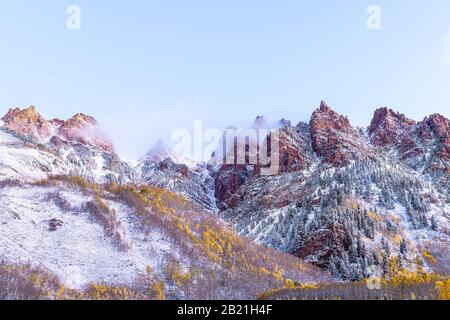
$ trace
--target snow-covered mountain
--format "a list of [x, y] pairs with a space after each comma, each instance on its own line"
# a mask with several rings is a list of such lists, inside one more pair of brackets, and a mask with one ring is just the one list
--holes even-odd
[[135, 181], [134, 170], [125, 162], [121, 160], [115, 151], [112, 143], [101, 130], [94, 118], [80, 113], [65, 121], [57, 119], [47, 121], [36, 110], [34, 106], [22, 110], [18, 108], [12, 109], [1, 119], [3, 123], [0, 128], [0, 146], [2, 153], [0, 160], [0, 177], [7, 178], [43, 178], [50, 175], [65, 174], [79, 175], [90, 181], [97, 182], [117, 181], [123, 183]]
[[[387, 108], [377, 109], [369, 129], [352, 128], [349, 119], [333, 111], [324, 101], [320, 106], [312, 115], [310, 123], [301, 123], [296, 126], [287, 124], [279, 129], [280, 161], [279, 173], [275, 176], [262, 176], [258, 174], [258, 165], [222, 165], [214, 174], [217, 203], [223, 218], [231, 222], [239, 233], [260, 243], [297, 256], [330, 271], [336, 276], [351, 280], [358, 280], [367, 276], [367, 268], [372, 265], [383, 265], [383, 259], [397, 258], [405, 266], [411, 266], [417, 257], [421, 258], [430, 270], [439, 270], [448, 274], [450, 201], [449, 181], [450, 173], [450, 131], [449, 120], [440, 115], [433, 115], [418, 123]], [[423, 257], [424, 251], [433, 255], [438, 261], [427, 261]]]
[[209, 172], [206, 164], [202, 163], [196, 163], [193, 161], [182, 157], [165, 145], [162, 141], [158, 141], [137, 164], [136, 170], [141, 182], [169, 190], [184, 196], [198, 204], [205, 209], [213, 211], [217, 211], [214, 193], [214, 181]]
[[[160, 143], [133, 167], [120, 159], [111, 143], [93, 118], [81, 113], [66, 121], [44, 119], [33, 106], [27, 109], [12, 108], [2, 119], [0, 134], [0, 285], [0, 298], [30, 298], [30, 291], [23, 292], [17, 284], [24, 282], [23, 287], [32, 288], [38, 298], [170, 298], [174, 299], [255, 298], [266, 290], [292, 282], [302, 283], [331, 281], [328, 274], [290, 255], [277, 252], [239, 236], [215, 214], [214, 182], [205, 164], [190, 164]], [[20, 270], [14, 275], [11, 270]]]
[[[215, 153], [208, 164], [189, 161], [159, 142], [134, 166], [122, 160], [94, 118], [80, 113], [67, 120], [47, 120], [38, 113], [35, 107], [10, 109], [0, 122], [0, 261], [18, 264], [29, 263], [55, 276], [67, 287], [82, 290], [94, 283], [125, 285], [139, 297], [149, 289], [142, 283], [151, 269], [151, 286], [161, 289], [160, 283], [171, 298], [252, 298], [268, 289], [289, 286], [293, 283], [332, 281], [328, 272], [337, 279], [358, 280], [368, 277], [371, 265], [387, 269], [393, 259], [403, 267], [414, 269], [418, 259], [428, 270], [444, 274], [449, 273], [450, 167], [450, 121], [441, 115], [432, 115], [419, 122], [386, 108], [376, 110], [369, 128], [354, 128], [347, 117], [340, 115], [323, 102], [313, 113], [310, 122], [294, 125], [284, 118], [272, 127], [261, 115], [256, 120], [253, 129], [270, 128], [275, 130], [264, 139], [247, 140], [245, 163], [223, 164], [221, 159], [236, 151], [231, 148], [223, 154]], [[276, 175], [261, 176], [262, 162], [250, 163], [249, 151], [265, 142], [270, 152], [275, 135], [279, 137], [279, 167]], [[215, 270], [219, 277], [209, 278], [210, 270]]]
[[195, 162], [189, 159], [183, 157], [164, 144], [163, 140], [159, 140], [147, 153], [140, 161], [142, 163], [158, 163], [163, 161], [169, 158], [175, 163], [192, 167], [195, 166]]

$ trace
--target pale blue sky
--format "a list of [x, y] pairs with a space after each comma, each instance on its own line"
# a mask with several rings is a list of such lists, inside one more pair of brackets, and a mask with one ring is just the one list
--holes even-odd
[[[261, 114], [274, 121], [284, 117], [294, 121], [307, 120], [323, 98], [338, 111], [349, 116], [354, 125], [368, 125], [375, 107], [388, 105], [418, 120], [430, 113], [439, 112], [450, 118], [450, 0], [389, 0], [327, 1], [203, 0], [151, 0], [133, 1], [71, 0], [2, 0], [0, 12], [0, 112], [5, 113], [9, 107], [35, 105], [44, 116], [66, 118], [79, 111], [94, 115], [113, 140], [121, 154], [128, 158], [139, 158], [159, 137], [168, 140], [174, 128], [192, 128], [193, 120], [203, 120], [207, 127], [223, 128], [230, 124], [244, 126]], [[66, 27], [66, 9], [71, 3], [81, 7], [81, 31], [69, 31]], [[371, 4], [379, 5], [382, 11], [382, 30], [368, 31], [366, 9]]]

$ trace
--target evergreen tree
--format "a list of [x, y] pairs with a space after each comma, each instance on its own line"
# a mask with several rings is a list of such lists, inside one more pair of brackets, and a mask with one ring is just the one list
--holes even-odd
[[357, 244], [353, 244], [350, 248], [349, 255], [349, 259], [351, 263], [355, 263], [357, 262], [358, 254], [358, 249], [356, 245]]
[[387, 242], [385, 248], [385, 253], [388, 258], [389, 260], [391, 256], [391, 253], [390, 246]]
[[434, 231], [438, 231], [438, 226], [435, 216], [432, 216], [431, 221], [431, 229]]
[[402, 239], [400, 245], [400, 253], [404, 255], [408, 254], [407, 253], [407, 244], [405, 240], [406, 239]]
[[389, 269], [390, 265], [389, 265], [391, 254], [390, 247], [388, 243], [383, 238], [384, 248], [383, 247], [384, 251], [382, 266], [384, 274], [387, 275], [389, 274]]
[[334, 255], [333, 255], [330, 260], [330, 271], [333, 277], [339, 277], [341, 276], [340, 269], [340, 262], [338, 257]]
[[357, 242], [357, 252], [359, 257], [363, 256], [362, 255], [363, 244], [362, 240], [361, 235], [358, 235]]
[[389, 258], [387, 254], [385, 253], [383, 256], [382, 266], [383, 272], [383, 273], [385, 276], [389, 275]]
[[399, 269], [402, 270], [404, 266], [404, 256], [403, 254], [399, 254], [397, 257], [397, 264]]
[[380, 266], [381, 265], [378, 254], [377, 255], [374, 251], [372, 255], [373, 264], [377, 266]]
[[342, 254], [340, 264], [340, 270], [342, 275], [344, 279], [349, 280], [353, 279], [352, 278], [352, 270], [347, 252], [343, 251]]

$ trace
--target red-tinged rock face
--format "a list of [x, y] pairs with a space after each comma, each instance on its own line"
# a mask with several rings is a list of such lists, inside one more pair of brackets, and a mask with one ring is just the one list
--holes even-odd
[[431, 116], [427, 122], [430, 127], [437, 136], [443, 138], [449, 138], [450, 136], [450, 123], [449, 119], [448, 119], [443, 116], [439, 114], [435, 114]]
[[49, 124], [36, 110], [34, 106], [29, 107], [29, 108], [21, 110], [20, 108], [10, 109], [6, 115], [1, 119], [4, 123], [3, 127], [26, 135], [36, 135], [39, 137], [47, 137], [49, 134]]
[[429, 117], [425, 118], [420, 124], [417, 132], [419, 136], [422, 140], [430, 140], [435, 138], [443, 142], [450, 137], [450, 120], [438, 114], [434, 114]]
[[187, 166], [185, 165], [180, 165], [180, 166], [177, 172], [179, 173], [186, 178], [189, 176], [189, 170]]
[[334, 253], [333, 249], [328, 245], [331, 239], [335, 239], [334, 245], [337, 252], [344, 251], [345, 245], [345, 230], [337, 225], [335, 226], [324, 226], [323, 230], [316, 231], [306, 236], [300, 248], [292, 254], [302, 259], [307, 259], [311, 257], [315, 258], [314, 264], [320, 267], [326, 267], [332, 254]]
[[[400, 160], [407, 163], [416, 169], [425, 166], [426, 170], [434, 174], [445, 174], [446, 168], [450, 159], [450, 121], [441, 115], [437, 114], [432, 115], [417, 123], [403, 115], [386, 108], [381, 108], [376, 111], [368, 131], [372, 144], [377, 147], [388, 148], [398, 153]], [[424, 157], [425, 153], [429, 154], [429, 163]]]
[[408, 161], [423, 155], [424, 151], [416, 142], [415, 136], [413, 132], [416, 127], [416, 122], [408, 118], [404, 115], [387, 108], [381, 108], [375, 111], [374, 116], [368, 129], [368, 133], [370, 138], [371, 143], [375, 146], [385, 148], [392, 148], [399, 151], [399, 156], [402, 161]]
[[404, 134], [400, 139], [399, 142], [399, 151], [405, 154], [410, 153], [418, 155], [423, 153], [421, 149], [419, 148], [418, 147], [412, 136]]
[[79, 113], [74, 116], [63, 123], [61, 127], [61, 130], [66, 129], [82, 129], [97, 125], [97, 123], [95, 119], [82, 113]]
[[246, 165], [223, 165], [219, 170], [216, 177], [215, 182], [215, 189], [217, 201], [217, 205], [220, 210], [225, 210], [235, 208], [239, 202], [241, 197], [238, 193], [239, 188], [247, 182], [251, 175], [251, 172], [248, 171]]
[[[322, 158], [324, 162], [338, 166], [345, 166], [353, 159], [373, 156], [373, 152], [370, 148], [362, 139], [358, 132], [352, 128], [348, 119], [338, 114], [322, 102], [320, 108], [313, 114], [310, 125], [306, 124], [300, 124], [295, 127], [291, 127], [286, 120], [278, 131], [279, 135], [279, 174], [300, 172], [307, 169], [313, 162], [315, 158], [314, 152]], [[216, 176], [216, 194], [218, 201], [218, 206], [221, 211], [236, 207], [243, 196], [238, 193], [244, 190], [242, 186], [248, 183], [250, 177], [258, 177], [260, 172], [260, 165], [253, 166], [241, 165], [223, 165]], [[271, 136], [268, 137], [269, 151], [271, 153]], [[289, 203], [289, 199], [280, 203]]]
[[280, 161], [279, 159], [280, 166], [279, 173], [298, 172], [307, 169], [310, 164], [311, 164], [313, 155], [312, 155], [310, 146], [311, 144], [311, 140], [309, 136], [309, 126], [306, 124], [298, 124], [300, 125], [294, 128], [286, 126], [279, 130], [279, 153]]
[[347, 117], [342, 116], [335, 112], [322, 101], [320, 108], [313, 113], [310, 123], [311, 129], [312, 147], [315, 153], [324, 159], [324, 162], [340, 167], [347, 165], [353, 160], [360, 158], [371, 156], [371, 151], [368, 145], [367, 146], [356, 130], [353, 129]]
[[10, 109], [6, 115], [0, 119], [4, 122], [2, 127], [25, 135], [30, 135], [38, 139], [48, 139], [52, 142], [62, 146], [62, 141], [73, 141], [93, 145], [109, 152], [113, 152], [114, 148], [112, 143], [99, 128], [95, 119], [89, 116], [80, 113], [66, 121], [55, 119], [48, 121], [37, 112], [34, 106], [29, 107], [29, 108], [22, 110], [20, 108]]
[[418, 124], [415, 134], [421, 143], [431, 145], [432, 147], [431, 161], [428, 166], [429, 172], [447, 175], [448, 173], [447, 168], [450, 164], [450, 120], [437, 113], [426, 118]]
[[55, 119], [50, 120], [49, 122], [50, 124], [55, 126], [58, 127], [62, 126], [63, 125], [65, 121], [60, 119], [55, 118]]
[[368, 131], [372, 143], [377, 146], [398, 145], [402, 146], [404, 142], [407, 144], [406, 148], [411, 148], [413, 141], [407, 138], [408, 130], [417, 123], [404, 115], [387, 108], [381, 108], [376, 110]]
[[[306, 124], [300, 124], [295, 127], [286, 126], [278, 130], [279, 136], [279, 174], [302, 171], [308, 168], [312, 162], [314, 156], [311, 147], [311, 141], [309, 135], [309, 126]], [[216, 195], [219, 209], [224, 210], [235, 207], [239, 202], [242, 197], [238, 193], [242, 185], [246, 184], [251, 177], [259, 177], [261, 172], [261, 164], [248, 163], [249, 158], [247, 154], [245, 165], [222, 165], [216, 176]], [[271, 153], [271, 135], [269, 135], [268, 140], [263, 142], [269, 144], [268, 152]], [[246, 152], [250, 148], [246, 145]]]
[[450, 144], [447, 142], [448, 143], [444, 144], [438, 153], [439, 157], [444, 161], [448, 162], [450, 159]]
[[70, 141], [91, 144], [105, 150], [105, 151], [112, 152], [114, 148], [112, 143], [100, 129], [95, 119], [94, 118], [81, 113], [79, 113], [73, 117], [62, 124], [57, 134], [64, 139]]

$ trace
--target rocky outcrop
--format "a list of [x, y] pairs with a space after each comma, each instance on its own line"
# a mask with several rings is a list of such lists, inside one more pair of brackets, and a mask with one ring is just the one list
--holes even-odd
[[310, 129], [308, 124], [304, 123], [301, 123], [295, 127], [285, 126], [278, 130], [279, 134], [279, 146], [280, 166], [279, 173], [297, 172], [305, 170], [312, 164], [314, 156], [311, 147], [311, 140], [309, 132]]
[[58, 136], [62, 139], [67, 141], [78, 142], [84, 144], [89, 144], [100, 148], [106, 151], [110, 152], [114, 152], [114, 147], [112, 143], [106, 136], [99, 127], [97, 121], [92, 117], [86, 115], [82, 113], [79, 113], [74, 116], [63, 123], [60, 127], [58, 131]]
[[[325, 226], [320, 230], [309, 233], [302, 236], [303, 240], [301, 244], [292, 254], [304, 260], [307, 260], [322, 268], [327, 268], [330, 258], [337, 252], [341, 252], [345, 251], [345, 236], [346, 238], [345, 230], [342, 226], [336, 225], [331, 225], [329, 226]], [[332, 242], [334, 246], [329, 246], [330, 242]]]
[[239, 189], [249, 180], [253, 173], [253, 167], [250, 171], [246, 165], [233, 165], [222, 165], [215, 175], [215, 191], [217, 202], [217, 207], [222, 211], [235, 208], [239, 203], [239, 202], [244, 195], [239, 193]]
[[416, 132], [418, 138], [421, 142], [429, 155], [429, 161], [427, 165], [427, 171], [441, 178], [441, 182], [445, 184], [450, 182], [450, 120], [439, 114], [433, 114], [422, 121], [418, 126]]
[[10, 130], [22, 135], [39, 140], [39, 141], [46, 138], [50, 137], [51, 131], [50, 133], [51, 126], [36, 110], [35, 106], [31, 106], [23, 110], [19, 108], [10, 109], [5, 116], [0, 119], [4, 122], [2, 128]]
[[374, 156], [370, 147], [356, 130], [351, 125], [347, 117], [345, 117], [332, 110], [323, 100], [320, 106], [313, 114], [310, 123], [311, 131], [312, 147], [316, 154], [323, 159], [324, 162], [338, 167], [342, 167], [348, 165], [350, 161]]
[[182, 157], [168, 147], [164, 145], [162, 141], [158, 141], [140, 161], [136, 168], [138, 176], [138, 180], [144, 183], [172, 191], [189, 199], [194, 203], [208, 210], [215, 211], [216, 207], [214, 192], [214, 180], [210, 175], [206, 164], [201, 163], [197, 164]]
[[406, 142], [408, 144], [407, 149], [413, 141], [408, 136], [412, 127], [417, 123], [404, 115], [384, 107], [376, 110], [368, 130], [369, 136], [372, 144], [381, 147], [392, 145], [394, 145], [402, 147]]
[[[300, 123], [294, 128], [289, 121], [283, 119], [278, 122], [279, 150], [279, 175], [304, 171], [309, 169], [317, 157], [325, 163], [340, 167], [347, 165], [352, 160], [375, 156], [374, 152], [359, 133], [351, 125], [348, 119], [338, 114], [322, 101], [320, 108], [313, 113], [310, 124]], [[242, 185], [247, 184], [251, 177], [258, 177], [260, 164], [253, 165], [246, 161], [245, 165], [222, 165], [215, 176], [216, 184], [216, 195], [219, 209], [224, 210], [237, 207], [243, 196], [239, 191]], [[258, 117], [255, 122], [258, 126], [254, 125], [253, 127], [260, 127], [262, 123], [267, 123], [263, 117]], [[269, 151], [270, 153], [272, 136], [268, 136]], [[250, 149], [246, 145], [246, 150]]]
[[64, 141], [71, 142], [76, 142], [98, 147], [108, 152], [114, 152], [114, 148], [112, 143], [106, 136], [99, 127], [95, 119], [80, 112], [66, 121], [58, 119], [48, 121], [36, 111], [35, 106], [31, 106], [23, 110], [19, 108], [10, 109], [6, 115], [0, 119], [3, 121], [2, 129], [10, 131], [20, 136], [38, 143], [46, 143], [50, 141], [60, 144]]
[[[53, 170], [47, 165], [44, 171], [48, 174], [59, 174], [62, 165], [72, 167], [71, 173], [82, 176], [89, 180], [97, 182], [106, 182], [113, 181], [120, 182], [135, 181], [135, 175], [131, 167], [119, 158], [115, 151], [112, 143], [100, 128], [97, 122], [93, 117], [80, 113], [65, 121], [58, 119], [47, 120], [37, 112], [36, 107], [32, 106], [26, 109], [15, 108], [10, 110], [2, 119], [1, 129], [27, 143], [29, 147], [33, 147], [44, 153], [50, 158], [56, 157], [50, 166]], [[36, 161], [31, 160], [31, 165]]]
[[440, 142], [445, 142], [450, 136], [450, 120], [439, 114], [433, 114], [422, 121], [419, 125], [417, 132], [419, 137], [423, 140], [427, 140], [436, 139]]
[[416, 122], [408, 118], [403, 114], [396, 112], [385, 107], [376, 110], [370, 125], [368, 129], [368, 133], [370, 141], [374, 146], [393, 151], [397, 153], [400, 160], [405, 162], [414, 167], [416, 166], [416, 159], [424, 153], [423, 148], [418, 144], [414, 131], [417, 126]]
[[442, 115], [436, 114], [427, 117], [422, 121], [418, 123], [408, 118], [404, 115], [387, 108], [381, 108], [376, 111], [368, 130], [370, 140], [373, 145], [393, 154], [397, 154], [399, 160], [407, 164], [414, 169], [417, 170], [421, 168], [426, 172], [442, 177], [444, 182], [448, 180], [447, 176], [450, 169], [450, 129], [449, 120]]
[[[271, 150], [273, 134], [271, 134], [263, 141], [259, 141], [256, 145], [250, 145], [249, 140], [245, 146], [246, 153], [245, 156], [245, 164], [238, 164], [237, 159], [236, 148], [234, 151], [235, 164], [221, 164], [218, 170], [213, 173], [215, 180], [215, 189], [218, 207], [221, 210], [226, 210], [237, 206], [243, 196], [240, 192], [240, 187], [247, 183], [252, 178], [258, 178], [261, 173], [261, 169], [262, 165], [258, 156], [256, 163], [250, 161], [250, 151], [258, 149], [261, 153], [263, 143], [268, 143], [268, 153], [270, 154]], [[278, 123], [283, 125], [275, 131], [278, 135], [279, 157], [279, 166], [277, 171], [279, 175], [284, 173], [306, 171], [311, 165], [314, 158], [314, 154], [311, 147], [311, 141], [309, 131], [309, 125], [305, 123], [301, 123], [294, 127], [287, 120], [283, 120]], [[263, 118], [258, 116], [257, 121]]]
[[53, 232], [56, 231], [63, 226], [63, 221], [58, 219], [51, 219], [49, 222], [49, 231]]

